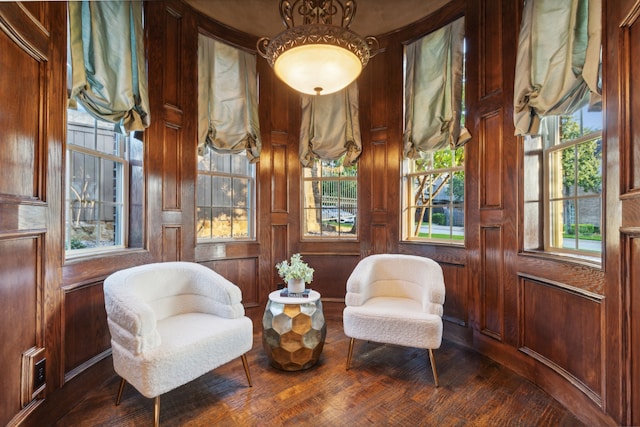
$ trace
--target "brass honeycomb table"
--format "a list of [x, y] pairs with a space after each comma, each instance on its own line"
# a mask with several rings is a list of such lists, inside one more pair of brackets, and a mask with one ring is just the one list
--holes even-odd
[[319, 292], [311, 290], [308, 298], [288, 297], [280, 297], [280, 291], [275, 291], [270, 294], [263, 318], [263, 346], [272, 366], [287, 371], [295, 371], [309, 368], [316, 364], [322, 351], [326, 334], [326, 325]]

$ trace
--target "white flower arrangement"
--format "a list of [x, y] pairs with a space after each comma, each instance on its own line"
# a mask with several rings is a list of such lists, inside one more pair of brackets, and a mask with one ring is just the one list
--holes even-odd
[[303, 261], [301, 256], [298, 252], [291, 257], [290, 263], [286, 260], [276, 264], [275, 266], [280, 277], [286, 282], [292, 279], [301, 279], [308, 284], [312, 282], [314, 269], [308, 266], [308, 264]]

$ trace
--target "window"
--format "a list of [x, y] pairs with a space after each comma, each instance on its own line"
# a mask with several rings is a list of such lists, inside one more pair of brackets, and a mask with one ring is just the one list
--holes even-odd
[[405, 160], [404, 165], [406, 173], [404, 177], [405, 185], [404, 222], [405, 226], [404, 235], [407, 240], [430, 240], [463, 241], [464, 237], [464, 146], [454, 150], [448, 148], [430, 153], [423, 153], [421, 159]]
[[[541, 123], [541, 136], [525, 138], [525, 191], [525, 227], [529, 228], [533, 237], [524, 243], [526, 249], [538, 249], [542, 248], [546, 251], [588, 256], [600, 256], [602, 249], [601, 219], [602, 211], [602, 114], [598, 112], [589, 112], [586, 106], [572, 115], [545, 117]], [[540, 222], [538, 216], [542, 217], [544, 233], [536, 232], [535, 224]], [[542, 183], [529, 178], [538, 176]], [[540, 169], [543, 173], [535, 173]]]
[[141, 140], [114, 132], [112, 123], [96, 120], [80, 107], [68, 110], [67, 137], [66, 192], [66, 225], [65, 248], [67, 256], [71, 256], [129, 247], [142, 247], [143, 213], [143, 169], [142, 165], [143, 153]]
[[430, 33], [406, 46], [404, 60], [404, 103], [405, 123], [404, 136], [405, 148], [402, 175], [402, 238], [407, 241], [438, 242], [453, 244], [464, 244], [464, 200], [465, 192], [464, 145], [471, 137], [465, 126], [464, 96], [465, 92], [465, 61], [464, 18], [459, 19]]
[[343, 158], [335, 160], [323, 160], [315, 159], [311, 167], [303, 168], [302, 185], [303, 227], [305, 237], [309, 238], [352, 239], [357, 237], [357, 164], [347, 167], [343, 167]]
[[199, 157], [198, 168], [197, 201], [197, 237], [199, 241], [216, 240], [255, 239], [255, 183], [256, 169], [254, 164], [250, 163], [245, 153], [234, 154], [217, 152], [206, 145], [203, 155]]

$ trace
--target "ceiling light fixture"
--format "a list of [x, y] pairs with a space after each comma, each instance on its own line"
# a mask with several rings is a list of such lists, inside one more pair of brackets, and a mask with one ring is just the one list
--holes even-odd
[[[272, 39], [264, 36], [257, 41], [257, 52], [266, 59], [278, 77], [295, 90], [307, 94], [324, 95], [339, 91], [347, 86], [357, 78], [378, 47], [377, 38], [370, 36], [363, 38], [348, 29], [356, 13], [356, 0], [280, 0], [280, 15], [287, 29]], [[340, 11], [342, 15], [340, 25], [334, 25], [332, 21]], [[302, 20], [302, 24], [296, 26], [294, 17]]]

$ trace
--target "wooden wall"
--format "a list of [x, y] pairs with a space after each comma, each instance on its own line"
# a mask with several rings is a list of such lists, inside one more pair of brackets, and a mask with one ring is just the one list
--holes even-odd
[[[220, 272], [241, 287], [247, 312], [258, 331], [267, 295], [278, 286], [275, 263], [299, 251], [317, 271], [313, 286], [322, 293], [327, 317], [341, 318], [346, 278], [360, 258], [373, 253], [396, 252], [432, 257], [443, 267], [447, 289], [445, 316], [445, 337], [473, 347], [537, 383], [591, 424], [640, 424], [640, 346], [638, 297], [640, 293], [640, 224], [637, 127], [632, 125], [637, 106], [638, 69], [632, 60], [640, 40], [636, 22], [640, 12], [638, 1], [629, 0], [606, 6], [604, 47], [606, 176], [605, 255], [602, 267], [523, 250], [523, 186], [528, 178], [523, 172], [522, 141], [512, 135], [513, 79], [521, 7], [513, 0], [454, 0], [434, 14], [402, 30], [379, 36], [381, 48], [359, 78], [360, 118], [363, 148], [359, 169], [358, 240], [341, 242], [314, 242], [301, 239], [299, 138], [300, 97], [276, 78], [264, 60], [258, 57], [260, 115], [263, 149], [258, 168], [257, 242], [197, 244], [195, 236], [197, 37], [200, 32], [253, 52], [256, 39], [201, 16], [179, 1], [155, 1], [146, 3], [146, 28], [152, 125], [145, 133], [145, 248], [105, 256], [65, 261], [63, 247], [63, 212], [66, 31], [64, 2], [0, 3], [0, 252], [0, 342], [1, 389], [0, 424], [33, 424], [65, 411], [80, 395], [109, 375], [109, 337], [103, 305], [102, 282], [111, 272], [137, 264], [178, 260], [197, 261]], [[473, 137], [466, 147], [466, 238], [464, 247], [400, 242], [400, 174], [402, 143], [402, 61], [403, 45], [463, 15], [467, 18], [467, 125]], [[45, 392], [25, 409], [20, 406], [20, 356], [31, 347], [46, 347], [47, 385]]]

